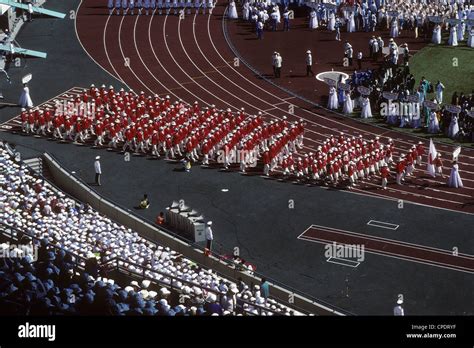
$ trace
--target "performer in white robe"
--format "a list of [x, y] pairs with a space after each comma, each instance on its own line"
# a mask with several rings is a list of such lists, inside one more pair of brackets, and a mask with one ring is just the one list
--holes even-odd
[[361, 118], [372, 118], [372, 115], [370, 102], [368, 96], [364, 96], [362, 100], [362, 107]]
[[438, 104], [442, 104], [443, 100], [443, 92], [445, 88], [445, 87], [439, 80], [435, 86], [436, 98], [438, 102]]
[[469, 34], [467, 42], [467, 46], [473, 48], [474, 48], [474, 27], [472, 27], [469, 32]]
[[397, 104], [398, 106], [397, 102], [389, 101], [388, 106], [388, 112], [387, 119], [387, 123], [391, 125], [396, 125], [398, 121], [398, 115], [397, 108], [398, 110]]
[[457, 38], [458, 42], [464, 40], [465, 28], [465, 23], [463, 22], [459, 22], [457, 26]]
[[448, 137], [450, 137], [452, 139], [456, 138], [459, 132], [458, 118], [456, 114], [453, 114], [449, 127], [448, 132]]
[[413, 114], [412, 121], [412, 128], [416, 129], [421, 128], [421, 121], [420, 108], [420, 104], [418, 103], [411, 103], [413, 111], [412, 109]]
[[246, 1], [243, 6], [242, 13], [242, 18], [247, 21], [249, 20], [250, 12], [250, 5], [248, 1]]
[[24, 84], [23, 90], [20, 97], [19, 104], [22, 108], [32, 108], [33, 106], [34, 105], [30, 96], [29, 89], [27, 86], [27, 84]]
[[404, 128], [405, 126], [410, 124], [410, 120], [409, 116], [410, 116], [408, 112], [407, 111], [407, 103], [408, 102], [402, 101], [399, 103], [400, 107], [400, 128]]
[[347, 32], [355, 32], [356, 28], [355, 27], [354, 13], [352, 11], [349, 15], [347, 23]]
[[112, 15], [114, 10], [114, 4], [115, 4], [114, 0], [108, 0], [108, 3], [109, 15]]
[[319, 24], [318, 25], [318, 20], [316, 11], [314, 9], [310, 12], [310, 16], [309, 27], [310, 29], [314, 29], [318, 28]]
[[273, 11], [276, 12], [277, 16], [277, 24], [280, 24], [281, 22], [281, 15], [280, 10], [278, 5], [276, 5], [273, 7]]
[[238, 16], [236, 6], [234, 1], [232, 1], [229, 3], [228, 18], [231, 19], [238, 19]]
[[448, 186], [454, 188], [463, 188], [463, 184], [459, 173], [459, 167], [456, 160], [453, 163], [453, 166], [451, 170], [450, 176], [447, 183]]
[[347, 91], [345, 93], [345, 98], [343, 106], [343, 113], [345, 114], [349, 114], [353, 113], [354, 103], [352, 99], [351, 98], [350, 93], [351, 92]]
[[333, 86], [331, 86], [329, 90], [328, 108], [334, 110], [336, 110], [338, 107], [338, 100], [336, 88]]
[[327, 27], [329, 31], [334, 31], [335, 29], [335, 15], [332, 11], [329, 15], [328, 23], [328, 27]]
[[436, 24], [436, 25], [433, 30], [432, 42], [435, 44], [441, 44], [441, 28], [439, 24]]
[[390, 34], [392, 38], [395, 38], [399, 36], [398, 24], [398, 20], [399, 19], [395, 18], [392, 20]]
[[453, 25], [450, 30], [450, 34], [448, 42], [449, 47], [450, 46], [458, 46], [457, 33], [457, 31], [456, 26]]
[[439, 133], [439, 124], [437, 116], [435, 112], [433, 111], [431, 111], [429, 121], [428, 129], [428, 133], [432, 134], [436, 134]]

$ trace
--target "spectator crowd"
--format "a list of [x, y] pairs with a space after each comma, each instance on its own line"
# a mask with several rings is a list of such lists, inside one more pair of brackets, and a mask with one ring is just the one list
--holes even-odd
[[[268, 292], [261, 291], [259, 284], [247, 284], [242, 281], [234, 282], [198, 265], [169, 248], [151, 242], [129, 229], [100, 214], [89, 206], [80, 203], [67, 196], [45, 181], [32, 174], [22, 162], [18, 162], [11, 151], [1, 143], [0, 148], [0, 213], [1, 229], [12, 229], [12, 236], [22, 245], [29, 245], [38, 248], [37, 259], [29, 254], [19, 258], [1, 258], [1, 269], [0, 302], [28, 304], [30, 314], [64, 313], [179, 315], [295, 315], [299, 313], [269, 297]], [[123, 289], [109, 279], [107, 265], [115, 260], [121, 268], [138, 275], [144, 280], [140, 285], [136, 281]], [[151, 290], [152, 284], [160, 284], [158, 291]], [[2, 244], [2, 249], [8, 248], [8, 244]]]

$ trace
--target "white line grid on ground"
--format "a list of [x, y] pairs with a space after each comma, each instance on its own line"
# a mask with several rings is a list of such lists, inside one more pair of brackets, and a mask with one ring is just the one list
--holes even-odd
[[367, 225], [375, 227], [387, 229], [392, 230], [397, 230], [399, 227], [399, 225], [375, 220], [370, 220], [367, 224]]
[[[360, 262], [349, 260], [348, 259], [336, 258], [331, 257], [326, 260], [326, 262], [342, 265], [348, 267], [355, 268], [359, 266], [360, 264]], [[334, 261], [335, 260], [337, 261]]]
[[[417, 258], [413, 257], [402, 257], [392, 253], [388, 252], [380, 252], [374, 251], [368, 248], [365, 248], [365, 252], [368, 253], [392, 258], [400, 260], [413, 262], [426, 265], [450, 270], [457, 271], [470, 274], [474, 274], [474, 271], [471, 270], [461, 266], [457, 268], [452, 267], [442, 264], [438, 262], [428, 262], [422, 259]], [[306, 237], [298, 237], [298, 239], [320, 244], [327, 244], [333, 241], [328, 240], [318, 239], [314, 237]]]
[[[446, 254], [447, 255], [452, 255], [452, 250], [441, 249], [429, 246], [412, 243], [395, 239], [390, 239], [356, 232], [319, 225], [310, 225], [297, 239], [302, 239], [306, 238], [309, 239], [315, 237], [307, 236], [303, 236], [307, 231], [313, 228], [325, 230], [327, 232], [336, 232], [340, 234], [344, 234], [349, 236], [353, 236], [362, 237], [378, 241], [384, 241], [404, 246], [413, 246], [422, 249]], [[458, 257], [464, 257], [469, 259], [474, 258], [474, 255], [462, 253], [457, 253]]]

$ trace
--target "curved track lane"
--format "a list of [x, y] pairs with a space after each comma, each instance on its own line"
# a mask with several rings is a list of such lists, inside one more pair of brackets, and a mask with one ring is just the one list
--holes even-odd
[[[341, 132], [351, 136], [362, 134], [366, 139], [378, 135], [384, 138], [392, 137], [398, 154], [420, 139], [408, 135], [386, 130], [335, 115], [326, 114], [325, 110], [315, 110], [311, 105], [260, 79], [256, 79], [253, 72], [242, 64], [238, 67], [234, 66], [234, 55], [227, 42], [224, 33], [225, 19], [223, 15], [226, 7], [218, 6], [212, 15], [188, 15], [182, 20], [177, 16], [103, 16], [104, 44], [100, 53], [92, 52], [99, 62], [107, 57], [111, 68], [118, 77], [126, 81], [135, 91], [142, 90], [147, 93], [168, 94], [192, 104], [196, 100], [205, 105], [215, 104], [220, 108], [229, 108], [236, 110], [244, 107], [248, 113], [262, 112], [265, 116], [279, 118], [285, 115], [290, 119], [304, 119], [308, 124], [304, 151], [313, 151], [327, 136]], [[365, 194], [392, 199], [401, 199], [415, 203], [472, 213], [474, 212], [474, 161], [472, 150], [463, 148], [463, 153], [460, 157], [461, 172], [466, 188], [455, 190], [446, 187], [445, 181], [440, 178], [411, 178], [404, 186], [389, 185], [388, 191], [379, 190], [380, 178], [376, 177], [363, 183], [354, 191]], [[446, 157], [452, 152], [452, 147], [440, 144], [436, 147]], [[423, 168], [418, 168], [416, 174], [421, 177], [424, 173]], [[293, 115], [288, 112], [291, 105], [295, 106]], [[449, 175], [449, 168], [445, 168], [444, 174]], [[130, 64], [126, 66], [127, 57]], [[96, 44], [92, 49], [97, 50]]]

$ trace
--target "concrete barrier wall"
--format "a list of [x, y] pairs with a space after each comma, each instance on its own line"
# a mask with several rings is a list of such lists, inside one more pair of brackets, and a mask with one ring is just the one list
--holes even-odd
[[[65, 192], [85, 203], [87, 203], [97, 211], [115, 221], [135, 231], [143, 237], [155, 242], [163, 246], [168, 247], [183, 255], [193, 261], [205, 267], [209, 268], [226, 277], [235, 281], [240, 278], [248, 284], [252, 283], [256, 284], [260, 284], [260, 279], [251, 275], [239, 271], [231, 267], [224, 262], [212, 256], [205, 256], [202, 250], [195, 248], [191, 245], [184, 242], [133, 215], [130, 210], [125, 210], [103, 198], [90, 188], [65, 170], [48, 154], [44, 154], [43, 157], [44, 164], [49, 170], [54, 180], [54, 183]], [[270, 285], [270, 293], [272, 297], [284, 303], [317, 315], [344, 315], [325, 306], [293, 293], [283, 288], [276, 285]]]

